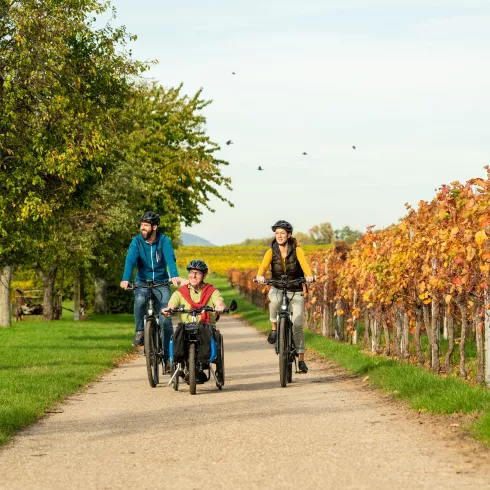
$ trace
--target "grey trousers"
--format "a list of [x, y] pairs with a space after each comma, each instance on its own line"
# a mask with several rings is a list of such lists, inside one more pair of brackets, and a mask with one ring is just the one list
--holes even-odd
[[[305, 352], [305, 346], [304, 335], [302, 326], [303, 322], [304, 302], [303, 292], [288, 292], [289, 304], [289, 310], [291, 314], [293, 325], [293, 336], [297, 354]], [[269, 292], [270, 303], [269, 306], [270, 322], [276, 322], [280, 306], [281, 306], [282, 292], [272, 286]]]

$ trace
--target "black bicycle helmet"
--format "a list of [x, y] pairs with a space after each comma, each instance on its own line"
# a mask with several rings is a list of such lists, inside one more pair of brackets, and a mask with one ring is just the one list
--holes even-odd
[[140, 217], [139, 221], [140, 223], [142, 222], [149, 223], [152, 225], [157, 225], [157, 227], [160, 223], [160, 215], [152, 211], [147, 211]]
[[277, 228], [281, 228], [285, 230], [289, 233], [292, 233], [293, 231], [292, 225], [288, 222], [284, 220], [278, 220], [272, 227], [272, 231], [274, 231], [275, 232]]
[[203, 273], [207, 273], [208, 272], [208, 268], [207, 264], [203, 261], [198, 259], [195, 259], [190, 261], [186, 268], [189, 272], [192, 269], [202, 271]]

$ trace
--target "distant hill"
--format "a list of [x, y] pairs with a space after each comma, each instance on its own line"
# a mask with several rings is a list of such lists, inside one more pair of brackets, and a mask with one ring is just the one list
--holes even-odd
[[213, 246], [215, 245], [206, 240], [198, 236], [192, 234], [181, 232], [182, 245], [186, 246], [190, 245], [209, 246]]

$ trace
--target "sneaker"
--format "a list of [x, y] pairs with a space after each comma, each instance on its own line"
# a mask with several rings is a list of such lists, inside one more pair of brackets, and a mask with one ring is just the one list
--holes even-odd
[[132, 343], [132, 345], [136, 347], [139, 346], [143, 346], [144, 344], [144, 331], [136, 331], [135, 337]]
[[273, 344], [277, 343], [276, 342], [277, 333], [276, 330], [271, 330], [267, 339], [268, 343]]
[[305, 362], [303, 361], [299, 361], [298, 364], [298, 372], [301, 373], [306, 373], [308, 372], [308, 368]]

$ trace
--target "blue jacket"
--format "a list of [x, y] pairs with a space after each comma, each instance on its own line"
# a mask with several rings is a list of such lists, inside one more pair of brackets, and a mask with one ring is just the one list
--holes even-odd
[[135, 280], [140, 281], [152, 280], [156, 283], [164, 282], [169, 279], [168, 268], [170, 273], [170, 277], [178, 277], [175, 254], [170, 239], [159, 231], [157, 230], [156, 240], [150, 245], [143, 238], [141, 233], [134, 237], [128, 249], [122, 281], [130, 281], [135, 267], [137, 268]]

